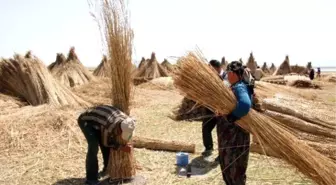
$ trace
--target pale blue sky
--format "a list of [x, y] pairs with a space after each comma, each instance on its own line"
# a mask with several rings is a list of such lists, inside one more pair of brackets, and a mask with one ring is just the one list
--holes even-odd
[[[335, 52], [336, 38], [336, 0], [330, 0], [130, 0], [130, 5], [132, 17], [132, 26], [135, 32], [134, 49], [134, 60], [140, 60], [142, 56], [149, 58], [152, 51], [155, 51], [160, 62], [168, 56], [179, 56], [198, 45], [208, 59], [219, 59], [224, 55], [229, 61], [238, 59], [242, 57], [245, 62], [252, 50], [260, 65], [265, 61], [269, 64], [274, 63], [278, 66], [288, 53], [292, 64], [305, 64], [311, 60], [314, 66], [336, 66], [336, 56]], [[102, 57], [100, 38], [97, 25], [89, 15], [89, 8], [86, 0], [0, 0], [0, 21], [1, 25], [0, 34], [0, 57], [11, 57], [14, 52], [23, 53], [30, 49], [48, 65], [55, 60], [57, 51], [67, 53], [70, 46], [75, 46], [79, 57], [84, 65], [93, 67], [98, 65]]]

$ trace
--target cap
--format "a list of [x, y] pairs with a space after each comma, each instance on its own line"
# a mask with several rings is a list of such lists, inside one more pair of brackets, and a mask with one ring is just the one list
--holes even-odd
[[211, 66], [217, 68], [221, 67], [221, 63], [217, 60], [212, 60], [209, 62]]
[[120, 127], [122, 131], [121, 136], [123, 140], [128, 141], [130, 140], [132, 136], [135, 129], [135, 120], [129, 117], [127, 118], [123, 121], [121, 122]]
[[242, 63], [238, 61], [233, 61], [227, 65], [227, 71], [231, 71], [239, 75], [242, 75], [244, 71], [244, 68]]

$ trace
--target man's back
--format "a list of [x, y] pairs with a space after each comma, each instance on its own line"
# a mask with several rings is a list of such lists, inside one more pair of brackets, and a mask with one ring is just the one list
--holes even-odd
[[263, 71], [259, 68], [257, 68], [254, 74], [254, 76], [256, 80], [260, 80], [263, 76]]

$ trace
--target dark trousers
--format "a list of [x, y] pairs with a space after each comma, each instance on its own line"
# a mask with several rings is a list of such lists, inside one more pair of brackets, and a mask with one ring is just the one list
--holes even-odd
[[202, 134], [203, 144], [206, 150], [213, 150], [213, 146], [212, 131], [215, 127], [217, 123], [217, 118], [215, 117], [211, 118], [208, 118], [203, 120], [202, 127]]
[[98, 152], [98, 148], [100, 147], [102, 154], [103, 158], [104, 170], [106, 170], [108, 165], [110, 150], [108, 147], [104, 147], [102, 144], [101, 137], [101, 131], [94, 128], [92, 124], [88, 123], [87, 123], [79, 118], [78, 121], [79, 126], [81, 129], [88, 143], [88, 147], [86, 159], [86, 179], [91, 181], [95, 181], [98, 180], [98, 172], [99, 168], [98, 163], [98, 158], [97, 156]]
[[217, 130], [218, 138], [219, 160], [220, 164], [223, 178], [226, 184], [227, 185], [246, 185], [246, 172], [248, 164], [249, 153], [250, 143], [250, 134], [237, 125], [233, 123], [228, 123], [225, 118], [220, 118], [222, 119], [218, 119]]

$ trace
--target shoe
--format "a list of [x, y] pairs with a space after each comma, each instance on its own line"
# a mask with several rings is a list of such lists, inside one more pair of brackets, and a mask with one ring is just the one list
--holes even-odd
[[203, 153], [202, 151], [202, 156], [206, 157], [211, 155], [213, 151], [213, 149], [208, 150], [206, 149]]
[[219, 157], [218, 155], [215, 159], [215, 162], [219, 163]]
[[108, 174], [106, 170], [103, 170], [99, 172], [98, 175], [98, 179], [102, 179], [105, 178]]
[[85, 185], [98, 185], [99, 183], [99, 181], [97, 180], [86, 180], [85, 183]]

